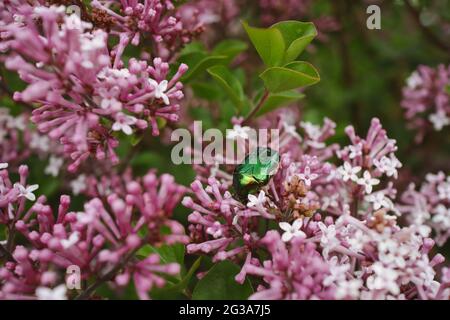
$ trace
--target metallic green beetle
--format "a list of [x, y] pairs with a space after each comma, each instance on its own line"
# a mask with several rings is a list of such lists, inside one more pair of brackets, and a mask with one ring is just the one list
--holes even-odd
[[254, 193], [267, 184], [276, 172], [278, 168], [280, 157], [277, 152], [269, 148], [258, 147], [256, 150], [246, 156], [242, 164], [238, 165], [235, 169], [233, 175], [233, 185], [237, 198], [241, 201], [246, 201], [249, 194]]

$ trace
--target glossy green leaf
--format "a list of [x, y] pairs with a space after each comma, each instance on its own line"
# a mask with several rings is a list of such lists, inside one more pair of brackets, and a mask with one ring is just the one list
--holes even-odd
[[270, 92], [275, 93], [308, 86], [316, 83], [320, 81], [320, 77], [316, 69], [310, 64], [306, 62], [296, 61], [288, 64], [283, 67], [273, 67], [265, 70], [260, 76], [263, 79], [265, 86]]
[[260, 28], [250, 27], [247, 23], [243, 22], [243, 25], [250, 39], [258, 53], [265, 65], [270, 67], [274, 66], [278, 66], [282, 64], [284, 58], [285, 50], [285, 45], [282, 34], [279, 29], [273, 28]]
[[303, 51], [306, 47], [317, 35], [317, 31], [313, 23], [309, 22], [291, 21], [285, 21], [274, 24], [270, 27], [273, 28], [278, 29], [281, 33], [283, 37], [286, 49], [284, 59], [284, 63], [290, 62], [296, 59]]
[[287, 91], [276, 93], [271, 93], [267, 99], [262, 106], [260, 110], [257, 114], [257, 117], [267, 113], [277, 109], [278, 108], [285, 106], [290, 103], [297, 101], [304, 98], [304, 94], [301, 93], [294, 90], [289, 90], [291, 91]]
[[238, 110], [241, 110], [244, 102], [244, 95], [242, 86], [238, 79], [224, 66], [219, 65], [208, 69], [207, 71], [220, 86], [222, 87]]
[[189, 68], [186, 72], [181, 79], [184, 83], [188, 82], [204, 71], [208, 68], [215, 65], [227, 62], [227, 56], [223, 55], [209, 55], [205, 53], [201, 52], [192, 52], [187, 54], [180, 57], [180, 62], [187, 64]]
[[247, 43], [244, 42], [240, 40], [231, 39], [227, 39], [220, 42], [220, 43], [216, 45], [212, 52], [212, 55], [221, 56], [227, 56], [227, 63], [231, 62], [237, 55], [246, 50], [247, 50], [248, 46]]
[[235, 281], [235, 276], [239, 273], [240, 269], [238, 266], [231, 262], [226, 260], [214, 265], [208, 272], [197, 284], [193, 292], [192, 299], [197, 300], [241, 300], [246, 299], [254, 292], [248, 279], [241, 285]]

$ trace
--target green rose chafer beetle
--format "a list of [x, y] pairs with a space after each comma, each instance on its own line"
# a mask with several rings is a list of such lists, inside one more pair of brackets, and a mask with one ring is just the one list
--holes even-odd
[[257, 147], [255, 150], [246, 156], [243, 162], [236, 167], [233, 173], [233, 186], [236, 196], [241, 202], [246, 201], [249, 194], [256, 192], [268, 183], [273, 176], [277, 172], [280, 159], [279, 153], [269, 148]]

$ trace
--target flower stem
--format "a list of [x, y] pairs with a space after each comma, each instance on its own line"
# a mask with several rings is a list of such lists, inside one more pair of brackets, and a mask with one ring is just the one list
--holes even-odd
[[264, 103], [267, 99], [269, 95], [269, 92], [266, 88], [264, 92], [264, 93], [258, 104], [253, 109], [244, 120], [242, 123], [242, 125], [244, 125], [248, 123], [257, 113], [261, 108]]

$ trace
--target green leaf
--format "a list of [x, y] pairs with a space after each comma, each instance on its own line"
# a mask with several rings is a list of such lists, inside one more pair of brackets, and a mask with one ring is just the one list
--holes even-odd
[[[177, 263], [184, 267], [184, 262], [185, 246], [182, 244], [175, 244], [173, 245], [162, 245], [158, 247], [153, 246], [149, 245], [146, 245], [139, 249], [137, 253], [138, 256], [147, 257], [151, 254], [159, 254], [161, 264]], [[176, 277], [181, 278], [181, 274]]]
[[259, 28], [251, 27], [245, 22], [242, 23], [250, 39], [258, 53], [262, 59], [265, 65], [270, 67], [274, 66], [278, 66], [282, 64], [284, 57], [285, 49], [285, 45], [282, 34], [278, 29], [274, 28]]
[[239, 273], [240, 269], [238, 266], [229, 261], [225, 260], [213, 266], [203, 278], [199, 281], [194, 289], [192, 297], [193, 300], [206, 300], [204, 299], [213, 300], [241, 300], [246, 299], [254, 292], [248, 279], [241, 285], [236, 282], [234, 278]]
[[227, 39], [220, 42], [220, 43], [216, 45], [212, 52], [212, 55], [221, 56], [227, 56], [227, 63], [230, 63], [237, 55], [246, 50], [247, 50], [248, 46], [247, 43], [244, 42], [240, 40], [231, 39]]
[[285, 21], [274, 24], [270, 27], [273, 28], [278, 29], [281, 33], [283, 37], [286, 48], [284, 59], [284, 63], [290, 62], [296, 59], [303, 51], [306, 47], [317, 35], [317, 31], [313, 23], [309, 22], [291, 21]]
[[244, 95], [242, 86], [238, 79], [224, 66], [215, 66], [206, 70], [213, 78], [225, 91], [237, 109], [241, 111], [244, 101]]
[[448, 95], [449, 94], [450, 96], [450, 84], [447, 84], [445, 88], [445, 89]]
[[195, 96], [209, 101], [213, 101], [217, 100], [222, 96], [222, 92], [216, 83], [204, 82], [193, 82], [192, 81], [191, 86], [194, 92]]
[[304, 94], [301, 93], [294, 90], [286, 91], [276, 93], [271, 93], [260, 109], [256, 116], [260, 116], [267, 113], [277, 109], [277, 108], [281, 107], [298, 100], [304, 98]]
[[208, 68], [215, 65], [227, 62], [227, 56], [223, 55], [209, 55], [203, 52], [192, 52], [187, 54], [180, 57], [179, 61], [188, 65], [189, 68], [186, 73], [182, 76], [181, 80], [185, 83], [188, 82], [204, 71]]
[[296, 61], [288, 64], [283, 67], [273, 67], [265, 70], [260, 76], [263, 79], [265, 86], [270, 92], [275, 93], [308, 86], [316, 83], [320, 81], [320, 77], [316, 69], [309, 63], [300, 61]]

